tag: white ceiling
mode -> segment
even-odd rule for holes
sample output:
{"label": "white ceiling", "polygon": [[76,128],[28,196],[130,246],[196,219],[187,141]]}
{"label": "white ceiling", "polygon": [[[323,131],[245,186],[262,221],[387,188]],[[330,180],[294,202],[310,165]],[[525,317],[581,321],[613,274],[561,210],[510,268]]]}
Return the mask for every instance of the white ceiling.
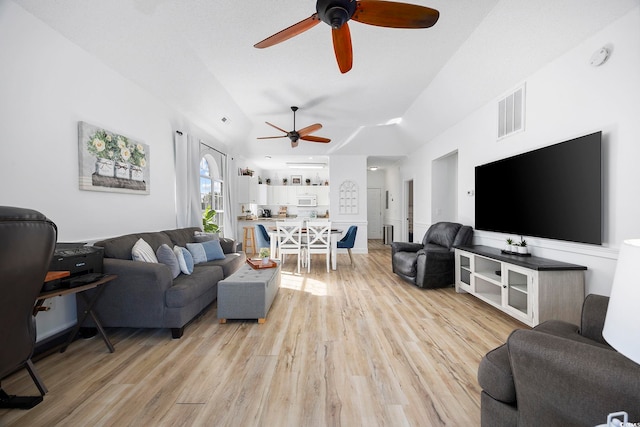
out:
{"label": "white ceiling", "polygon": [[[258,167],[282,167],[273,160],[267,163],[263,156],[302,156],[295,161],[334,153],[375,155],[368,163],[389,164],[408,154],[450,125],[639,4],[635,0],[456,0],[406,0],[440,10],[440,20],[433,28],[416,30],[387,29],[349,21],[354,51],[354,68],[344,75],[339,72],[333,51],[330,29],[324,22],[296,37],[267,49],[254,49],[253,44],[315,13],[314,0],[56,0],[13,0],[38,18],[127,78],[137,83],[226,146],[227,151],[254,159]],[[333,139],[329,145],[301,141],[299,147],[291,149],[288,138],[256,141],[257,136],[277,136],[279,132],[263,123],[268,121],[286,130],[293,129],[291,105],[301,107],[296,116],[296,129],[318,122],[325,126],[314,134]],[[419,124],[419,136],[406,131],[406,122]],[[404,122],[392,125],[388,121],[402,117]]]}

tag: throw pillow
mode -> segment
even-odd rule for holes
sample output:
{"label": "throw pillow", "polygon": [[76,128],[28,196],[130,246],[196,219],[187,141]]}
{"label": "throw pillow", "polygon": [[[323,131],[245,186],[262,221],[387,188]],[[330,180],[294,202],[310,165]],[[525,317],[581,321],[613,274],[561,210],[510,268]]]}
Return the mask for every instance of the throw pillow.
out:
{"label": "throw pillow", "polygon": [[158,263],[158,260],[152,248],[144,239],[140,238],[134,245],[132,249],[132,256],[133,260],[138,261],[154,263]]}
{"label": "throw pillow", "polygon": [[225,255],[222,248],[219,240],[212,240],[207,242],[201,243],[206,253],[207,261],[225,259]]}
{"label": "throw pillow", "polygon": [[166,244],[162,244],[155,253],[159,262],[164,264],[168,266],[172,274],[172,278],[176,278],[180,274],[181,270],[177,257],[173,250]]}
{"label": "throw pillow", "polygon": [[189,276],[193,271],[194,267],[194,262],[191,253],[185,248],[176,245],[173,249],[179,264],[181,272]]}
{"label": "throw pillow", "polygon": [[205,241],[218,240],[219,238],[219,234],[217,233],[211,233],[196,231],[194,234],[194,238],[195,242],[200,243],[207,242]]}
{"label": "throw pillow", "polygon": [[223,259],[225,258],[225,256],[219,241],[217,240],[213,240],[202,243],[186,243],[187,248],[191,253],[193,257],[195,265],[197,264],[209,261]]}
{"label": "throw pillow", "polygon": [[207,261],[206,253],[201,243],[187,243],[186,246],[188,250],[191,254],[193,258],[194,264],[203,263]]}

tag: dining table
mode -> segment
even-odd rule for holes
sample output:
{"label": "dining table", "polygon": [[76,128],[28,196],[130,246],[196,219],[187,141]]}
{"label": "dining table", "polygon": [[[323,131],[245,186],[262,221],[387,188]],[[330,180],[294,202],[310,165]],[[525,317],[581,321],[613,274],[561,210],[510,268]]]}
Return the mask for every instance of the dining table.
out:
{"label": "dining table", "polygon": [[[342,235],[343,230],[339,229],[333,229],[332,227],[330,234],[330,243],[331,247],[330,251],[331,269],[333,270],[337,270],[337,243]],[[270,239],[270,254],[275,254],[277,250],[277,244],[278,240],[276,227],[269,227],[268,231]],[[302,232],[303,240],[306,235],[306,228],[302,228]]]}

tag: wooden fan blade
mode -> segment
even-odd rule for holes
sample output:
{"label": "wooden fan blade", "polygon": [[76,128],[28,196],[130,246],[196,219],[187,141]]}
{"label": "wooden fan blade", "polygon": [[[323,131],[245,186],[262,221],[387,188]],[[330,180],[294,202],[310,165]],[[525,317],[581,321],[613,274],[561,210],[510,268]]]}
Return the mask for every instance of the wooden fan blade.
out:
{"label": "wooden fan blade", "polygon": [[280,131],[285,133],[286,134],[289,132],[284,130],[268,122],[264,122],[268,125],[278,130],[280,130]]}
{"label": "wooden fan blade", "polygon": [[353,58],[351,38],[348,23],[345,22],[339,29],[332,29],[332,35],[334,47],[334,50],[338,64],[341,73],[345,73],[351,70]]}
{"label": "wooden fan blade", "polygon": [[306,141],[314,142],[325,143],[329,143],[331,140],[327,138],[316,136],[310,135],[306,135],[308,136],[303,136],[299,138]]}
{"label": "wooden fan blade", "polygon": [[266,48],[285,41],[306,31],[317,25],[320,21],[316,12],[312,16],[293,25],[265,39],[254,45],[255,48]]}
{"label": "wooden fan blade", "polygon": [[317,123],[306,127],[299,130],[298,133],[301,137],[312,133],[322,128],[322,124]]}
{"label": "wooden fan blade", "polygon": [[399,28],[427,28],[432,26],[438,21],[439,13],[437,10],[418,5],[378,0],[372,1],[363,0],[357,2],[357,8],[351,19],[366,24],[384,27]]}
{"label": "wooden fan blade", "polygon": [[286,138],[287,136],[288,135],[283,135],[281,136],[264,137],[257,137],[257,139],[271,139],[282,138]]}

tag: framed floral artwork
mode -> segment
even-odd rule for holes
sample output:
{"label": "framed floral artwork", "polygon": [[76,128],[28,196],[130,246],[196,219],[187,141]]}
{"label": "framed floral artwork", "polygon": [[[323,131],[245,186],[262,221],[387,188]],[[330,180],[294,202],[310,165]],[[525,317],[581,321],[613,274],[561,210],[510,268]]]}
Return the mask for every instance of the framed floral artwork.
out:
{"label": "framed floral artwork", "polygon": [[149,169],[149,149],[148,145],[123,135],[112,132],[85,122],[79,122],[78,127],[79,177],[79,189],[84,190],[110,192],[119,192],[135,194],[150,194]]}
{"label": "framed floral artwork", "polygon": [[294,185],[301,185],[302,183],[302,175],[292,175],[291,178],[291,184]]}

